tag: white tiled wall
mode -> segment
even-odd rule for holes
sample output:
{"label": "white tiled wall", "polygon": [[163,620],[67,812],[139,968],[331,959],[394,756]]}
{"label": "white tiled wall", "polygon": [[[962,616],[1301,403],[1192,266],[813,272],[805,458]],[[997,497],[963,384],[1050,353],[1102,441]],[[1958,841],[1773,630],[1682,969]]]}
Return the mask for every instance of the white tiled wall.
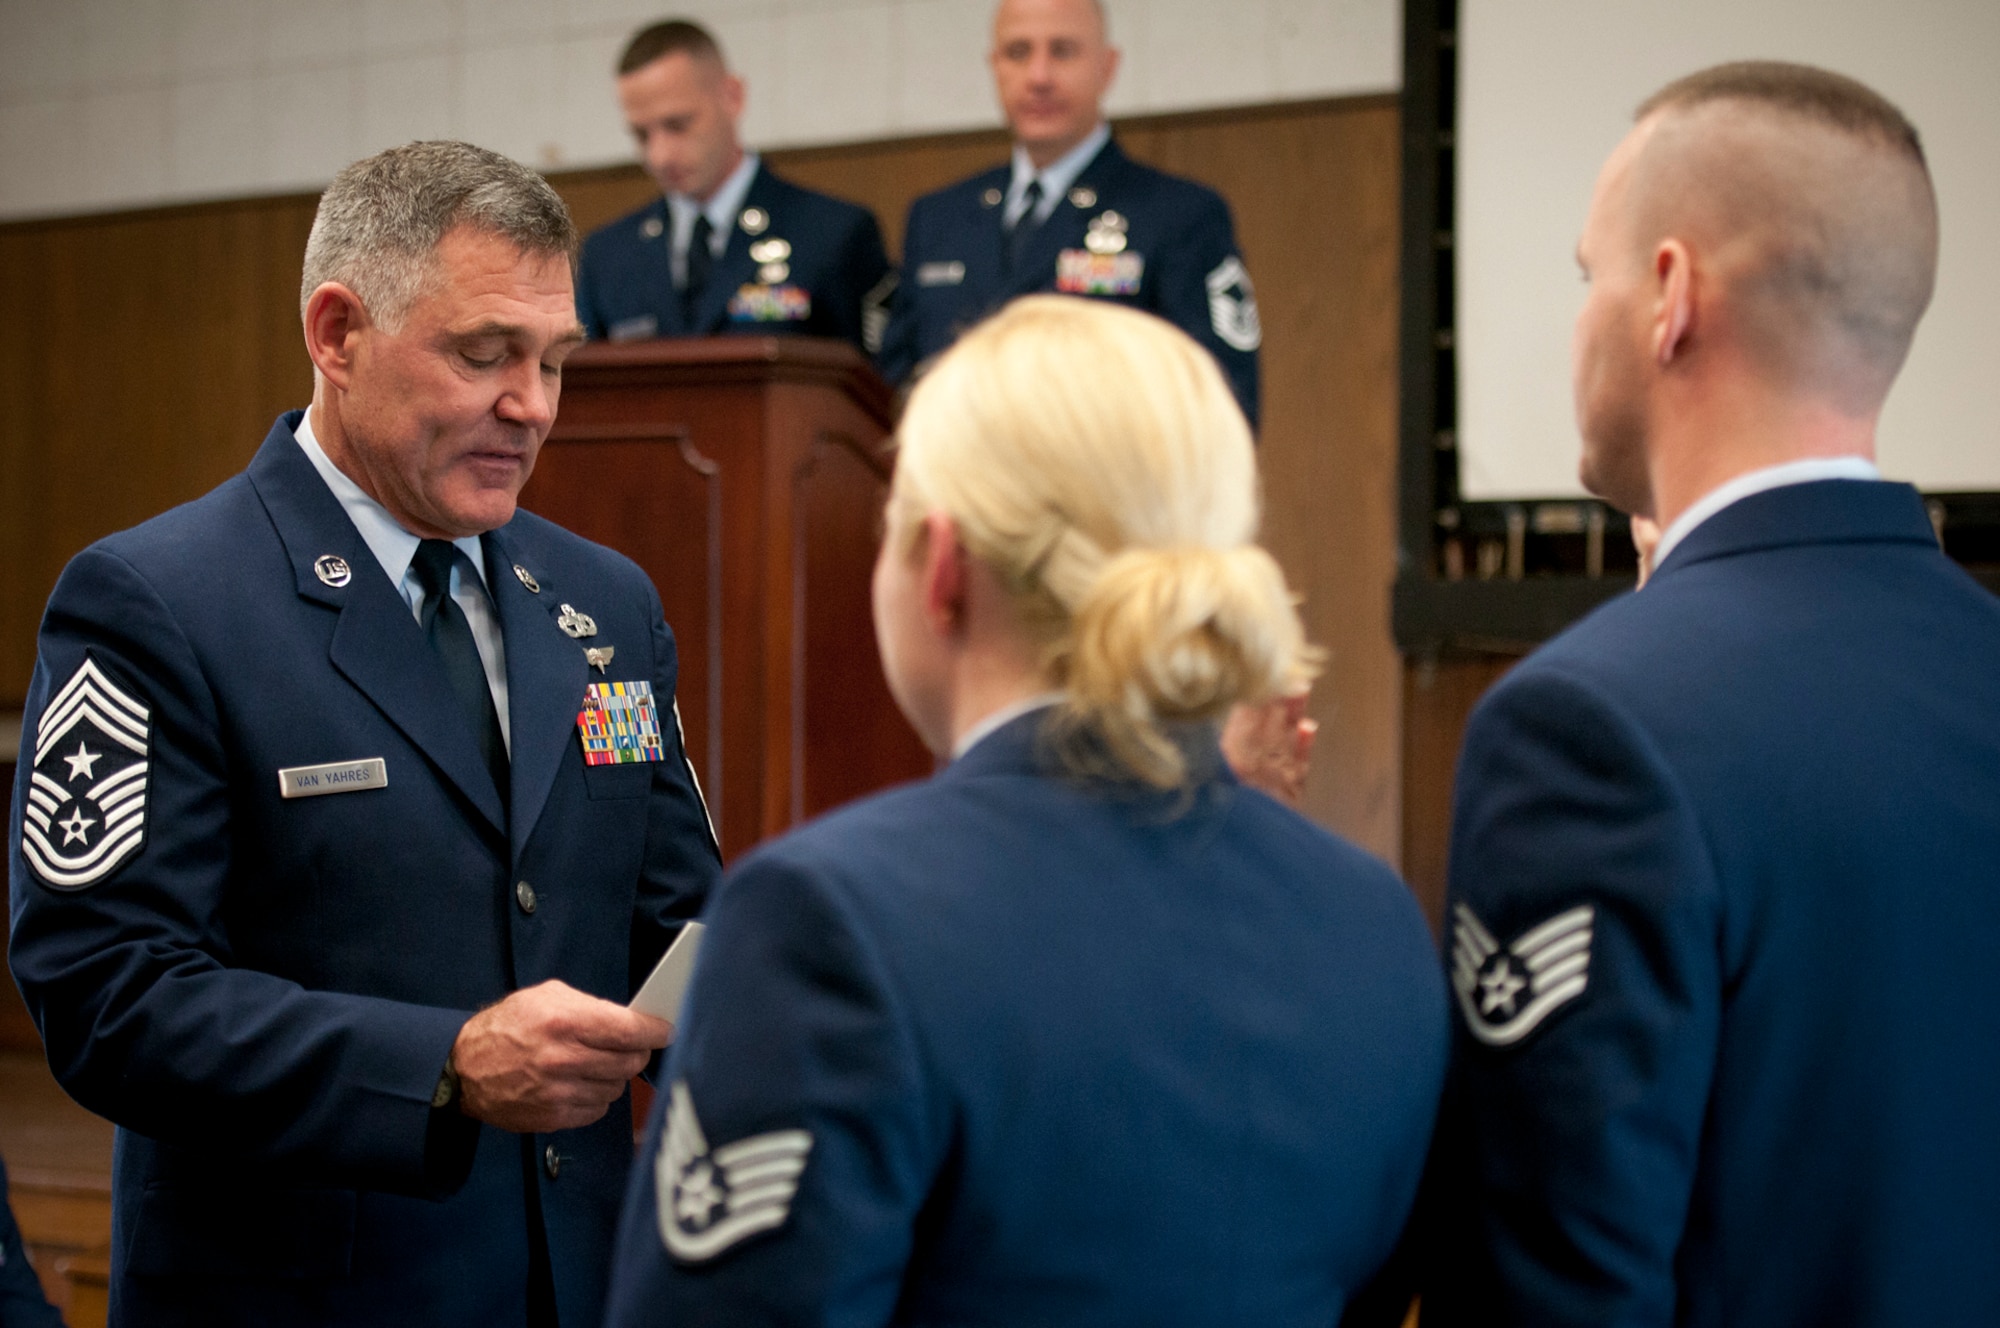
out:
{"label": "white tiled wall", "polygon": [[[0,220],[317,188],[344,162],[412,137],[463,136],[549,170],[626,161],[628,146],[614,104],[610,69],[621,44],[639,24],[678,13],[709,24],[750,86],[745,136],[760,146],[800,146],[997,125],[984,59],[992,0],[0,0]],[[1393,90],[1399,81],[1399,0],[1110,0],[1113,36],[1125,60],[1109,109],[1134,114]]]}

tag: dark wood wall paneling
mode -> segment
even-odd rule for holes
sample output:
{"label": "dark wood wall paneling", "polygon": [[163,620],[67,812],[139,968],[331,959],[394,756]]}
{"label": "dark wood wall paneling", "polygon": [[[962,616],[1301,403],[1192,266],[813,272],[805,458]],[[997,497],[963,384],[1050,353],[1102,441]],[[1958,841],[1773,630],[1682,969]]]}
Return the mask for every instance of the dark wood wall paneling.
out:
{"label": "dark wood wall paneling", "polygon": [[[1132,155],[1216,186],[1231,200],[1264,315],[1266,539],[1303,596],[1309,629],[1332,653],[1312,709],[1323,726],[1307,811],[1387,857],[1426,863],[1428,821],[1402,818],[1433,794],[1412,777],[1449,766],[1456,739],[1425,720],[1411,731],[1447,745],[1444,760],[1406,752],[1403,708],[1430,696],[1404,677],[1389,634],[1388,600],[1395,555],[1398,118],[1394,98],[1370,97],[1122,121],[1118,133]],[[0,227],[0,559],[0,709],[20,706],[29,677],[37,618],[62,564],[88,542],[197,495],[242,468],[278,411],[305,403],[311,387],[295,312],[301,255],[315,199],[300,196]],[[1004,158],[1005,139],[991,132],[771,153],[773,165],[802,181],[874,208],[894,251],[911,198]],[[556,176],[581,225],[594,226],[646,200],[652,187],[635,168]]]}

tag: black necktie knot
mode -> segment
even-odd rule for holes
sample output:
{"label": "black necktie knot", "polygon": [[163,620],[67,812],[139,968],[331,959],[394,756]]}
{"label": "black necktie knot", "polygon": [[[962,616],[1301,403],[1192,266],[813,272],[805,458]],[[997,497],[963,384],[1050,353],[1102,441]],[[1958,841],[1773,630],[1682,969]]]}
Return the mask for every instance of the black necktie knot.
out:
{"label": "black necktie knot", "polygon": [[451,571],[455,562],[464,556],[451,541],[439,539],[422,539],[411,562],[424,596],[420,611],[420,623],[429,631],[443,601],[449,597]]}

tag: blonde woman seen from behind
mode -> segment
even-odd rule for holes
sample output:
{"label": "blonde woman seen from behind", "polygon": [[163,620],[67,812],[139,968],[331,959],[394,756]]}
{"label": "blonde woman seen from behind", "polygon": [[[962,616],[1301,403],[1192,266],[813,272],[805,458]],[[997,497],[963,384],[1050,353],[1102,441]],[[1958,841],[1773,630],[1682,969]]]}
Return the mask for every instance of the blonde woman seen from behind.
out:
{"label": "blonde woman seen from behind", "polygon": [[1237,781],[1220,755],[1217,729],[1230,707],[1296,691],[1314,666],[1279,568],[1255,543],[1258,494],[1249,432],[1210,356],[1164,321],[1107,305],[1039,296],[1019,301],[963,338],[918,387],[906,412],[875,582],[875,627],[892,693],[919,733],[949,764],[934,778],[843,809],[753,853],[725,879],[624,1217],[610,1322],[1282,1325],[1332,1323],[1395,1243],[1417,1183],[1445,1060],[1444,992],[1427,931],[1409,894],[1384,866]]}

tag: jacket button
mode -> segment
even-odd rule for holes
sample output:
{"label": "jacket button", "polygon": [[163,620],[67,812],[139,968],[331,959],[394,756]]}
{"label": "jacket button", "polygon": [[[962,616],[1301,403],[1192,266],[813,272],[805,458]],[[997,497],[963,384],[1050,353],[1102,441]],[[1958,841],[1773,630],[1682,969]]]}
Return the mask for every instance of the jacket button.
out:
{"label": "jacket button", "polygon": [[525,914],[533,914],[537,907],[537,897],[535,891],[528,881],[522,880],[515,886],[515,893],[518,905]]}
{"label": "jacket button", "polygon": [[555,1146],[551,1144],[545,1148],[543,1160],[546,1174],[552,1180],[556,1179],[559,1175],[561,1159]]}

